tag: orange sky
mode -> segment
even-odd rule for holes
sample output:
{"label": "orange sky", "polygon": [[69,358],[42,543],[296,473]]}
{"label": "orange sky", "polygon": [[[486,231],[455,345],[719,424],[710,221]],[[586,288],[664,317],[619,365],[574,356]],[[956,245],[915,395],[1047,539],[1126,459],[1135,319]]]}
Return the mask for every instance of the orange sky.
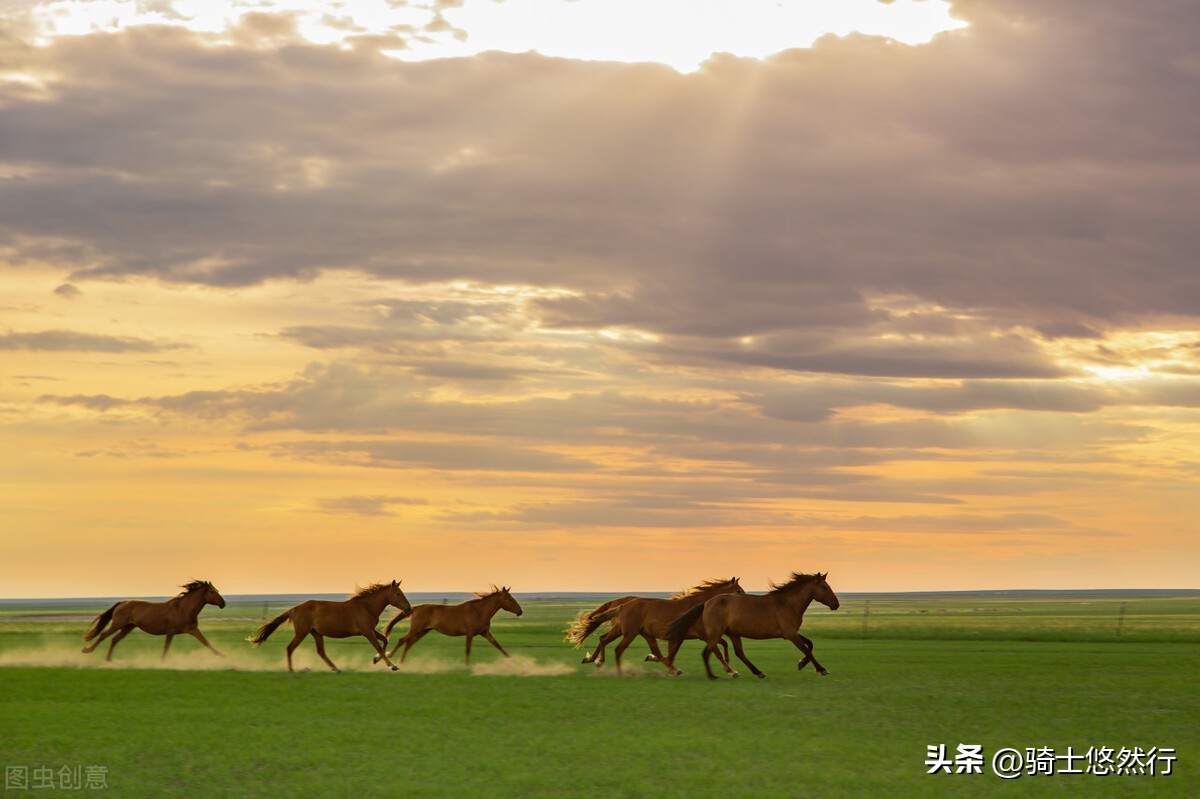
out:
{"label": "orange sky", "polygon": [[[1199,56],[1185,12],[1155,5],[1088,14],[1080,2],[917,3],[947,30],[923,44],[862,17],[863,34],[818,39],[806,29],[766,60],[751,59],[755,31],[773,47],[779,32],[745,10],[735,39],[691,42],[735,51],[690,69],[686,37],[719,34],[660,16],[610,16],[642,49],[629,55],[569,51],[548,27],[533,44],[551,55],[472,51],[509,40],[465,6],[429,1],[402,27],[368,2],[346,7],[354,22],[320,29],[319,6],[285,2],[254,15],[202,20],[189,3],[155,4],[156,20],[119,17],[136,4],[22,3],[0,6],[0,530],[0,597],[164,595],[189,578],[211,579],[224,593],[335,592],[398,577],[410,591],[475,590],[497,582],[521,590],[676,590],[710,577],[737,576],[752,590],[797,571],[827,571],[837,591],[1195,587],[1200,429],[1200,279],[1194,265],[1200,158],[1191,101]],[[407,36],[413,51],[443,43],[456,58],[397,60]]]}

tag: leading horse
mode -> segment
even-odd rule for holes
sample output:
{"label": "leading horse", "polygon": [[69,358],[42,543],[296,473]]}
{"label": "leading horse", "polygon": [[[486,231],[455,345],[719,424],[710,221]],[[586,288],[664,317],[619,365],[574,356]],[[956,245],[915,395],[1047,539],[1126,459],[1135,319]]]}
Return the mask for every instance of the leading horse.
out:
{"label": "leading horse", "polygon": [[[92,653],[108,636],[113,636],[105,660],[111,663],[114,647],[134,629],[140,629],[150,634],[166,636],[161,657],[164,661],[174,635],[186,633],[194,637],[217,656],[224,657],[223,653],[215,649],[198,629],[197,618],[204,606],[210,604],[224,609],[226,602],[211,582],[195,580],[183,586],[183,591],[175,598],[162,602],[139,600],[125,600],[116,603],[97,617],[84,635],[84,642],[95,640],[91,645],[83,648],[84,653]],[[108,629],[100,632],[111,623]]]}
{"label": "leading horse", "polygon": [[781,638],[792,642],[805,656],[797,665],[801,670],[810,660],[821,675],[829,674],[814,658],[812,641],[798,632],[805,610],[815,600],[835,611],[841,604],[827,581],[828,574],[807,574],[793,573],[785,584],[771,584],[772,591],[762,595],[726,594],[714,597],[683,614],[670,624],[667,633],[669,643],[668,664],[673,667],[674,656],[685,638],[695,634],[697,621],[702,626],[700,633],[706,644],[703,659],[708,677],[715,678],[708,661],[722,635],[729,638],[738,657],[760,678],[767,676],[746,658],[741,638],[762,639]]}

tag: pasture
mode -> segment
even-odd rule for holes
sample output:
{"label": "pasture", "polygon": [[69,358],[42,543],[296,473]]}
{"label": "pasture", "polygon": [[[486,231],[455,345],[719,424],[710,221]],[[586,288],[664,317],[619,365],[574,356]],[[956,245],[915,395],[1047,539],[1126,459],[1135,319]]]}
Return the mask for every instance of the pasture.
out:
{"label": "pasture", "polygon": [[[415,647],[399,673],[371,663],[372,650],[364,639],[326,640],[329,655],[345,672],[329,673],[307,640],[296,653],[297,674],[286,673],[284,633],[255,650],[243,640],[286,605],[230,601],[224,611],[206,607],[199,624],[210,641],[229,656],[218,660],[191,638],[177,639],[165,664],[158,663],[163,640],[135,632],[117,648],[113,665],[103,665],[103,651],[82,655],[80,634],[103,605],[5,606],[0,612],[0,760],[7,771],[100,766],[109,795],[130,796],[648,797],[1067,796],[1188,796],[1200,777],[1200,595],[1184,596],[843,596],[840,611],[811,607],[803,625],[830,677],[795,670],[798,652],[784,641],[747,641],[748,653],[769,677],[706,680],[696,641],[686,642],[677,663],[687,674],[671,679],[660,664],[642,663],[643,643],[631,645],[624,659],[635,675],[617,678],[606,668],[579,665],[583,653],[562,642],[562,630],[576,613],[602,599],[521,599],[524,616],[497,615],[492,631],[514,658],[507,660],[489,646],[475,646],[470,669],[462,664],[463,641],[431,634]],[[1008,781],[992,773],[991,756],[1005,747],[1081,755],[1090,748],[1173,749],[1170,775],[1029,773]],[[943,743],[952,761],[958,744],[982,745],[983,774],[927,773],[927,747]],[[1055,771],[1089,766],[1081,759],[1058,762]],[[42,796],[89,792],[29,788]]]}

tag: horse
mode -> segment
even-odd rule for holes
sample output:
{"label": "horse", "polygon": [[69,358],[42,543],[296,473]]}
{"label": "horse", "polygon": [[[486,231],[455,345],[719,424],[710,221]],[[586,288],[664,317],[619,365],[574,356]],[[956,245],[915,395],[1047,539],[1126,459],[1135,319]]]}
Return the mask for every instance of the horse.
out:
{"label": "horse", "polygon": [[456,605],[423,604],[402,612],[392,619],[385,630],[385,637],[390,635],[392,628],[407,617],[411,619],[408,632],[396,642],[388,654],[393,656],[402,644],[404,649],[399,660],[403,663],[410,648],[433,629],[450,637],[466,636],[465,649],[465,662],[469,665],[473,637],[480,634],[506,657],[510,657],[490,631],[491,619],[501,608],[520,617],[524,611],[512,595],[508,587],[497,588],[493,585],[490,592],[477,592],[475,598]]}
{"label": "horse", "polygon": [[[104,639],[113,636],[105,660],[111,663],[114,647],[136,627],[152,635],[166,635],[161,658],[165,658],[174,636],[183,633],[190,634],[217,656],[224,657],[200,632],[197,625],[198,614],[207,603],[224,609],[226,601],[210,582],[197,580],[181,586],[184,590],[175,598],[162,602],[127,600],[117,602],[97,617],[84,635],[85,642],[95,639],[94,643],[82,649],[83,653],[92,653]],[[106,632],[100,632],[111,622]]]}
{"label": "horse", "polygon": [[[687,609],[701,605],[710,598],[725,594],[745,595],[737,577],[721,580],[709,580],[670,598],[655,598],[635,597],[602,611],[603,606],[582,618],[568,630],[567,640],[575,642],[577,647],[604,622],[614,620],[611,629],[602,636],[596,655],[590,656],[592,660],[600,659],[597,665],[603,662],[603,649],[607,644],[620,637],[615,653],[617,672],[621,674],[621,654],[639,634],[646,640],[652,652],[645,660],[664,663],[672,675],[680,672],[663,656],[656,640],[666,639],[668,624]],[[717,655],[728,673],[733,673],[728,664],[727,644],[724,655]],[[583,662],[590,662],[586,657]]]}
{"label": "horse", "polygon": [[256,646],[262,644],[281,624],[290,619],[296,633],[287,647],[287,662],[289,672],[293,671],[292,656],[294,651],[307,635],[312,634],[318,654],[335,673],[340,671],[327,656],[324,647],[324,637],[345,638],[361,635],[369,640],[378,654],[373,663],[382,658],[393,671],[398,668],[383,654],[388,640],[375,629],[381,614],[388,604],[406,612],[411,610],[411,605],[399,586],[399,582],[394,580],[389,583],[376,583],[360,589],[345,601],[309,600],[289,609],[261,627],[249,641]]}
{"label": "horse", "polygon": [[813,642],[798,632],[805,611],[814,599],[836,611],[841,604],[827,581],[828,573],[807,574],[793,573],[788,581],[782,584],[771,583],[771,591],[762,595],[720,595],[692,608],[670,623],[666,636],[669,642],[668,663],[673,666],[675,654],[685,638],[694,633],[697,621],[702,628],[702,637],[706,644],[703,659],[708,677],[715,678],[708,659],[722,636],[728,636],[738,657],[760,678],[767,676],[746,658],[742,644],[742,637],[758,640],[780,637],[791,642],[805,655],[796,667],[801,670],[810,660],[821,675],[830,673],[813,657]]}

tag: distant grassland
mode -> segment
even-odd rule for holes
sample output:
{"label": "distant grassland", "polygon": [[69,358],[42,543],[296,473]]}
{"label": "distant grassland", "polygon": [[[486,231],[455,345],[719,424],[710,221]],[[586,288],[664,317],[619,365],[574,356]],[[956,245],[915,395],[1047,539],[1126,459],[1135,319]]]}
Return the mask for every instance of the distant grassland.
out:
{"label": "distant grassland", "polygon": [[[329,674],[308,641],[297,651],[297,665],[312,671],[288,675],[283,661],[290,625],[256,650],[243,641],[263,620],[286,605],[243,602],[204,610],[200,627],[229,658],[215,659],[188,636],[177,637],[164,667],[157,662],[163,639],[135,632],[117,646],[114,667],[102,666],[104,647],[88,657],[79,653],[81,632],[108,603],[6,607],[0,616],[0,766],[103,765],[112,796],[666,797],[1051,796],[1193,796],[1200,767],[1200,597],[881,597],[845,597],[837,613],[814,605],[804,624],[830,677],[796,671],[797,652],[783,641],[747,642],[747,651],[769,678],[705,680],[696,642],[685,645],[678,660],[687,675],[669,679],[660,665],[641,662],[646,648],[639,640],[626,652],[625,663],[637,676],[615,679],[611,669],[580,665],[581,652],[562,642],[562,630],[578,611],[602,599],[523,600],[522,618],[499,614],[492,629],[514,658],[507,662],[484,641],[476,640],[470,670],[462,664],[463,641],[431,634],[414,647],[405,668],[397,674],[370,663],[371,650],[364,640],[327,641],[329,655],[346,673]],[[993,775],[928,775],[924,763],[928,744],[979,743],[988,755],[1001,747],[1171,747],[1177,751],[1172,776],[1032,775],[1008,782]]]}

